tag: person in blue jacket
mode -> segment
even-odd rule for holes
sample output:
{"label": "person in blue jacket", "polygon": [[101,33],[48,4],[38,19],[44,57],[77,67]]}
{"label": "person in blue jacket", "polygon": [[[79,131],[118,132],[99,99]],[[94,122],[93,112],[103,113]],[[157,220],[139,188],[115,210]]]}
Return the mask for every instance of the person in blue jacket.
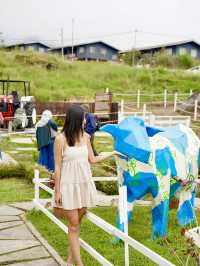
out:
{"label": "person in blue jacket", "polygon": [[46,167],[48,170],[53,172],[55,167],[54,164],[54,142],[58,128],[57,129],[57,125],[52,119],[52,115],[51,111],[47,110],[45,110],[42,114],[41,118],[37,124],[36,125],[36,135],[37,145],[39,152],[39,158],[38,163]]}
{"label": "person in blue jacket", "polygon": [[94,135],[95,133],[98,129],[98,122],[97,117],[92,113],[87,112],[89,111],[88,106],[83,106],[83,107],[85,111],[85,129],[84,127],[85,132],[89,134],[90,136],[90,140],[93,151],[95,156],[98,156],[98,154],[94,146]]}

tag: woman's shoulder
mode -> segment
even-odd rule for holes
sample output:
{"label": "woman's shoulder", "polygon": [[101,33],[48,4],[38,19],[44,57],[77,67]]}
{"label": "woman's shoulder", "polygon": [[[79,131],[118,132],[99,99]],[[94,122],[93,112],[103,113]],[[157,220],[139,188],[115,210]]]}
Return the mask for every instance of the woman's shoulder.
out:
{"label": "woman's shoulder", "polygon": [[65,137],[63,133],[58,133],[56,136],[56,141],[60,143],[62,143],[66,142],[66,141]]}
{"label": "woman's shoulder", "polygon": [[86,141],[90,139],[90,135],[88,133],[84,132],[83,137]]}

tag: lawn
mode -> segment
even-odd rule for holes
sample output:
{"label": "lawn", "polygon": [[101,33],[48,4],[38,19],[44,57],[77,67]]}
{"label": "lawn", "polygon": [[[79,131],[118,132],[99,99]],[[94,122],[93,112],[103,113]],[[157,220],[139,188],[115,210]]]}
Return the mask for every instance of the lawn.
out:
{"label": "lawn", "polygon": [[[34,197],[34,185],[25,179],[13,178],[0,178],[0,205],[9,203],[27,201],[32,201]],[[49,196],[49,194],[42,190],[40,194],[40,197],[43,198],[48,198]]]}
{"label": "lawn", "polygon": [[[168,235],[167,236],[167,242],[163,241],[159,239],[155,241],[151,240],[151,207],[135,207],[134,212],[134,218],[129,227],[129,235],[172,262],[176,265],[186,265],[187,255],[185,255],[187,247],[185,237],[181,235],[181,229],[177,223],[175,210],[170,211]],[[81,238],[91,245],[109,260],[116,266],[120,266],[124,265],[124,248],[122,243],[115,245],[111,244],[112,237],[86,219],[84,219],[81,229]],[[68,245],[67,237],[63,232],[44,215],[40,212],[33,210],[27,214],[27,218],[31,221],[44,237],[58,252],[66,260],[66,252]],[[110,223],[115,225],[115,208],[110,207],[97,208],[90,210],[94,213]],[[156,265],[147,258],[130,248],[130,265],[146,266],[147,265]],[[90,266],[95,266],[100,265],[83,250],[82,249],[82,254],[85,265]],[[193,258],[188,261],[190,266],[197,264]],[[199,212],[197,215],[198,221],[200,220]]]}
{"label": "lawn", "polygon": [[[192,88],[194,92],[200,89],[200,76],[187,74],[183,71],[179,70],[173,71],[162,68],[141,69],[133,68],[127,65],[98,62],[75,62],[63,61],[60,57],[52,55],[30,52],[23,52],[17,51],[7,52],[0,49],[0,78],[7,78],[14,79],[31,80],[31,94],[35,96],[38,101],[62,101],[70,98],[93,99],[95,92],[103,89],[108,88],[114,93],[135,93],[139,88],[144,93],[149,95],[155,93],[160,93],[159,99],[164,98],[161,94],[166,87],[170,93],[177,91],[182,93],[187,92]],[[155,95],[144,101],[155,101]],[[52,65],[51,71],[47,66]],[[119,100],[118,96],[115,100]]]}
{"label": "lawn", "polygon": [[0,204],[5,203],[15,202],[26,201],[30,201],[33,199],[34,195],[33,185],[29,183],[25,180],[23,180],[15,178],[11,178],[7,179],[0,179]]}

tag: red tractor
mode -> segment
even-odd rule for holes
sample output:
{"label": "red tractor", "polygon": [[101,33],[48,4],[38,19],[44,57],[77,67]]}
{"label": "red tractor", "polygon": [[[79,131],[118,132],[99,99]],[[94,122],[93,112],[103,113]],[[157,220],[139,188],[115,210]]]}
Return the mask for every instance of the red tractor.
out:
{"label": "red tractor", "polygon": [[[32,96],[27,96],[30,95],[30,82],[28,81],[12,80],[7,79],[9,80],[0,80],[0,82],[2,85],[2,95],[0,95],[0,126],[6,128],[8,127],[9,122],[12,122],[12,125],[14,129],[23,129],[27,127],[32,127],[35,125],[36,121],[36,112],[35,108],[34,97]],[[24,95],[26,95],[19,98],[18,90],[17,92],[16,87],[17,86],[21,86],[19,85],[23,85],[24,91]],[[12,90],[10,94],[10,89],[11,85],[12,85]]]}

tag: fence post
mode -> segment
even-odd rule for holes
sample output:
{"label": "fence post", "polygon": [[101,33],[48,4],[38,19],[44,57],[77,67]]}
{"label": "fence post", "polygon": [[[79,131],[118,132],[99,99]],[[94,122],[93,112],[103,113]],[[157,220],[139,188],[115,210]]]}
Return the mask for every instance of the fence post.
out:
{"label": "fence post", "polygon": [[167,90],[165,88],[164,93],[164,108],[168,107],[167,106]]}
{"label": "fence post", "polygon": [[189,95],[191,96],[193,94],[193,90],[191,88],[190,91]]}
{"label": "fence post", "polygon": [[191,116],[189,116],[186,123],[187,127],[190,127],[191,123]]}
{"label": "fence post", "polygon": [[174,112],[176,112],[177,106],[177,96],[178,94],[177,91],[174,95]]}
{"label": "fence post", "polygon": [[146,104],[144,104],[143,107],[143,118],[145,121],[146,115]]}
{"label": "fence post", "polygon": [[150,125],[154,126],[155,122],[155,115],[151,114],[150,113],[149,120],[150,120],[149,123]]}
{"label": "fence post", "polygon": [[[128,217],[127,200],[127,188],[126,186],[122,186],[120,187],[119,188],[119,207],[120,223],[124,224],[124,232],[128,237]],[[124,243],[125,253],[125,266],[129,266],[129,247],[127,243],[127,242]]]}
{"label": "fence post", "polygon": [[198,120],[197,119],[198,103],[198,100],[194,100],[196,101],[193,103],[195,103],[194,108],[194,121]]}
{"label": "fence post", "polygon": [[34,198],[34,202],[39,202],[40,197],[39,190],[39,176],[40,174],[38,169],[35,169],[34,172],[34,176],[35,190]]}
{"label": "fence post", "polygon": [[124,115],[124,99],[121,100],[120,108],[119,121],[119,123],[122,119],[123,121]]}
{"label": "fence post", "polygon": [[137,109],[141,108],[140,107],[140,89],[138,89],[137,92]]}

